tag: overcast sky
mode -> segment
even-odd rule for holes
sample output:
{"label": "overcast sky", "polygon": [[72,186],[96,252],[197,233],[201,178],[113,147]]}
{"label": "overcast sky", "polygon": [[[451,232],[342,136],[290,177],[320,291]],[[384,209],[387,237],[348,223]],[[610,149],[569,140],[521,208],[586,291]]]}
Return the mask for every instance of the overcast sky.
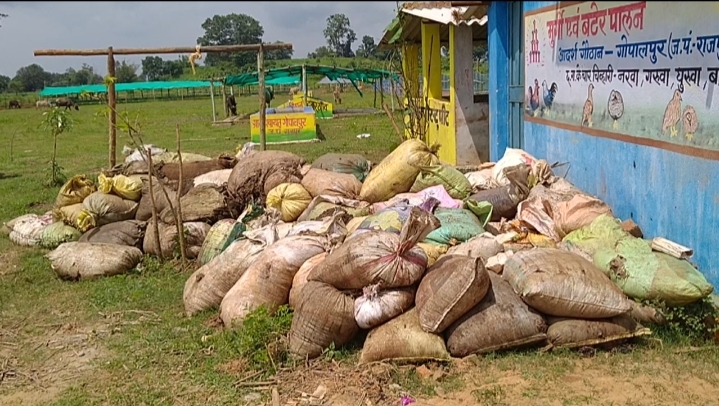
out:
{"label": "overcast sky", "polygon": [[[293,43],[295,57],[304,58],[309,52],[326,43],[322,33],[329,15],[342,12],[348,17],[359,41],[365,35],[371,35],[378,42],[386,26],[391,22],[396,5],[396,1],[374,2],[201,2],[59,2],[0,2],[0,12],[10,16],[0,21],[0,74],[13,77],[19,68],[36,62],[50,72],[63,72],[70,67],[78,68],[84,63],[91,64],[100,75],[106,74],[106,60],[102,57],[33,57],[33,51],[39,49],[88,49],[112,47],[121,48],[194,46],[198,37],[205,33],[201,26],[205,19],[218,14],[242,13],[250,15],[260,22],[265,31],[264,42],[280,41]],[[139,65],[144,56],[119,56]],[[163,55],[167,59],[175,59],[177,55]]]}

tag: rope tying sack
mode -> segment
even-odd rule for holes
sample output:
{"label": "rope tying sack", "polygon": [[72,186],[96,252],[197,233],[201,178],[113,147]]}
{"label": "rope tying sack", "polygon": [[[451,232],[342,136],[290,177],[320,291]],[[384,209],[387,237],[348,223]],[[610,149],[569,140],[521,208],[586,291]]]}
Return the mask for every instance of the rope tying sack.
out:
{"label": "rope tying sack", "polygon": [[189,56],[189,63],[190,63],[193,74],[194,75],[196,75],[195,64],[195,60],[200,59],[202,59],[201,49],[201,45],[196,45],[196,51]]}

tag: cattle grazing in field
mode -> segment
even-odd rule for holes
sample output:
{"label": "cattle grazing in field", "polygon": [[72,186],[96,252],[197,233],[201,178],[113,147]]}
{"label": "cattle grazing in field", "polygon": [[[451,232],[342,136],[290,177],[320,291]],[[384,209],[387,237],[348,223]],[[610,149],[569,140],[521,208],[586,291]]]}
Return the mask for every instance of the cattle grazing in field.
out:
{"label": "cattle grazing in field", "polygon": [[342,100],[339,87],[335,87],[334,92],[333,90],[334,102],[338,104],[342,104]]}
{"label": "cattle grazing in field", "polygon": [[38,100],[36,103],[36,108],[50,108],[51,106],[50,102],[46,100]]}
{"label": "cattle grazing in field", "polygon": [[17,100],[10,100],[8,103],[8,108],[11,109],[21,109],[21,105],[19,101]]}
{"label": "cattle grazing in field", "polygon": [[237,116],[237,110],[235,96],[233,95],[228,95],[225,101],[226,112],[228,110],[231,112],[232,116]]}
{"label": "cattle grazing in field", "polygon": [[301,91],[301,88],[299,87],[292,87],[291,89],[290,87],[289,94],[291,96],[293,96]]}
{"label": "cattle grazing in field", "polygon": [[55,102],[57,107],[65,107],[65,111],[73,107],[76,109],[74,110],[79,110],[78,106],[72,99],[68,98],[57,98]]}

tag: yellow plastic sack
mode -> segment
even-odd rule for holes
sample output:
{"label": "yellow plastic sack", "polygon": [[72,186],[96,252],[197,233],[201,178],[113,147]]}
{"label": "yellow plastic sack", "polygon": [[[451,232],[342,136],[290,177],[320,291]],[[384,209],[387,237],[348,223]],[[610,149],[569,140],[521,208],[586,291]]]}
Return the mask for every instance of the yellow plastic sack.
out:
{"label": "yellow plastic sack", "polygon": [[68,180],[61,188],[56,199],[56,207],[59,208],[79,203],[82,203],[85,197],[96,191],[95,185],[92,180],[87,179],[85,175],[77,175]]}
{"label": "yellow plastic sack", "polygon": [[419,192],[433,186],[442,185],[452,198],[462,200],[466,199],[472,193],[472,185],[464,174],[451,166],[443,165],[435,165],[421,168],[421,172],[417,177],[410,190],[413,193]]}
{"label": "yellow plastic sack", "polygon": [[78,203],[69,205],[53,209],[53,220],[56,222],[63,222],[63,223],[71,226],[75,226],[77,222],[77,218],[82,211],[83,207],[82,203]]}
{"label": "yellow plastic sack", "polygon": [[99,174],[98,179],[99,186],[98,188],[100,192],[107,194],[113,193],[124,199],[135,201],[139,201],[142,196],[142,180],[136,177],[132,178],[122,175],[117,175],[111,178],[106,177],[104,174]]}
{"label": "yellow plastic sack", "polygon": [[424,251],[428,258],[428,267],[432,266],[441,256],[447,253],[449,247],[446,245],[438,245],[419,242],[421,243],[416,244]]}
{"label": "yellow plastic sack", "polygon": [[295,221],[307,208],[312,200],[312,197],[306,189],[301,184],[293,183],[283,183],[272,189],[268,194],[266,200],[266,206],[274,208],[281,212],[282,221],[287,222]]}
{"label": "yellow plastic sack", "polygon": [[385,201],[400,193],[408,192],[420,172],[420,168],[439,164],[439,160],[425,143],[418,140],[413,139],[405,141],[379,163],[369,174],[362,186],[359,200],[374,203]]}

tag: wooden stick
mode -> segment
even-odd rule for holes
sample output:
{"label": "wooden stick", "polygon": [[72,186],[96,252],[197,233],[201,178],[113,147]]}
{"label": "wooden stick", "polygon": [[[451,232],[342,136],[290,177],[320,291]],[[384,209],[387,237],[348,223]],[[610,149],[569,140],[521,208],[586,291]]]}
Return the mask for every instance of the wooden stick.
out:
{"label": "wooden stick", "polygon": [[395,121],[393,116],[387,104],[383,103],[382,107],[390,119],[391,122],[394,128],[396,133],[399,138],[400,142],[404,142],[404,138],[402,135],[402,133],[399,128]]}
{"label": "wooden stick", "polygon": [[[293,45],[289,43],[274,43],[270,44],[254,44],[232,45],[206,46],[200,48],[200,52],[207,53],[229,52],[258,51],[262,48],[268,51],[285,49],[289,50],[293,49]],[[153,48],[118,48],[113,50],[114,55],[131,55],[154,54],[179,54],[194,53],[197,49],[194,47],[175,47]],[[95,56],[108,55],[108,49],[102,49],[77,50],[67,49],[47,49],[45,50],[34,50],[34,56]]]}
{"label": "wooden stick", "polygon": [[686,259],[690,258],[693,254],[693,250],[690,248],[681,245],[661,237],[657,237],[652,240],[651,246],[653,250],[667,254],[674,257],[678,259]]}
{"label": "wooden stick", "polygon": [[[149,185],[152,214],[153,227],[155,236],[155,241],[158,251],[158,257],[161,263],[165,262],[164,261],[159,233],[159,221],[155,199],[154,194],[153,183],[152,179],[154,175],[152,170],[149,170],[150,175],[148,178]],[[152,157],[151,150],[147,148],[147,164],[150,169],[152,166]]]}
{"label": "wooden stick", "polygon": [[114,167],[116,163],[116,91],[114,78],[116,74],[115,65],[114,52],[112,46],[107,49],[108,61],[107,60],[108,69],[108,76],[112,77],[113,79],[108,85],[107,94],[108,92],[108,106],[110,106],[109,117],[109,167],[110,169]]}
{"label": "wooden stick", "polygon": [[[176,221],[178,230],[178,238],[180,246],[182,264],[184,268],[187,259],[184,232],[184,225],[182,216],[181,201],[181,193],[178,192],[176,197],[177,209]],[[178,159],[179,178],[178,183],[178,189],[181,190],[183,185],[183,167],[181,151],[181,141],[179,124],[176,124],[176,135]]]}
{"label": "wooden stick", "polygon": [[258,78],[258,88],[260,104],[259,116],[260,146],[261,151],[266,151],[266,107],[265,88],[264,65],[264,48],[260,47],[257,54]]}

